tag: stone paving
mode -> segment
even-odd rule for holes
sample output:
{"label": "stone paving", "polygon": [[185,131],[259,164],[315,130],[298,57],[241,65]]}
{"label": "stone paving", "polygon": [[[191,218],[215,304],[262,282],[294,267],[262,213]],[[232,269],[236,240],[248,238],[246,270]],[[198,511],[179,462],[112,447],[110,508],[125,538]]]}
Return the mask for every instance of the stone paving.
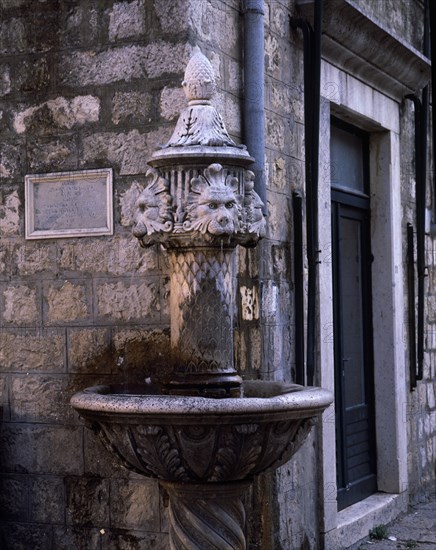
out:
{"label": "stone paving", "polygon": [[387,525],[385,537],[381,540],[377,540],[368,536],[357,543],[349,547],[348,550],[377,550],[400,549],[436,550],[436,495],[428,502],[418,504],[413,506],[408,513],[401,516],[392,523]]}

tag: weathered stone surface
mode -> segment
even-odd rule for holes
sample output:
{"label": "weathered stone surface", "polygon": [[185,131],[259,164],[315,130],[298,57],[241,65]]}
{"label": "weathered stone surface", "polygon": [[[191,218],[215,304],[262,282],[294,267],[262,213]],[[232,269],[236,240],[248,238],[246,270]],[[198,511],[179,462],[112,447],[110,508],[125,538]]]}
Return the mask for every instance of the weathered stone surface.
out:
{"label": "weathered stone surface", "polygon": [[45,477],[33,478],[30,483],[30,520],[37,523],[54,524],[61,524],[64,520],[64,504],[65,500],[64,485],[63,479],[59,477],[43,476]]}
{"label": "weathered stone surface", "polygon": [[4,64],[0,64],[0,97],[4,96],[10,93],[11,89],[11,84],[10,69],[9,65]]}
{"label": "weathered stone surface", "polygon": [[5,549],[24,550],[32,549],[33,550],[45,550],[51,546],[52,537],[51,526],[43,526],[13,523],[6,523],[0,526],[0,547]]}
{"label": "weathered stone surface", "polygon": [[39,319],[39,306],[37,300],[37,289],[23,285],[17,286],[9,286],[3,291],[4,299],[3,322],[31,326]]}
{"label": "weathered stone surface", "polygon": [[120,134],[105,132],[92,135],[84,138],[83,143],[83,156],[81,163],[83,167],[90,163],[97,165],[110,165],[115,166],[121,175],[138,174],[145,173],[148,168],[147,159],[155,145],[148,145],[147,135],[139,133],[137,129],[129,132]]}
{"label": "weathered stone surface", "polygon": [[130,328],[122,328],[118,329],[113,332],[113,344],[114,354],[116,358],[117,364],[127,378],[136,375],[136,380],[139,376],[143,379],[155,374],[162,374],[166,367],[168,369],[167,361],[170,348],[170,342],[168,334],[160,330],[148,330],[141,326]]}
{"label": "weathered stone surface", "polygon": [[28,479],[24,476],[19,478],[9,477],[0,477],[0,518],[4,521],[28,521]]}
{"label": "weathered stone surface", "polygon": [[131,37],[139,37],[145,33],[146,15],[144,3],[144,0],[135,0],[132,2],[121,2],[115,3],[112,9],[109,13],[109,41],[114,41]]}
{"label": "weathered stone surface", "polygon": [[7,142],[2,140],[2,152],[0,158],[0,178],[16,178],[18,175],[23,173],[22,167],[25,159],[25,153],[24,144],[20,141],[11,141]]}
{"label": "weathered stone surface", "polygon": [[111,481],[111,524],[113,527],[126,529],[140,529],[146,527],[147,531],[158,532],[160,527],[159,516],[159,490],[156,481],[146,479],[142,480],[137,479],[131,480],[116,479]]}
{"label": "weathered stone surface", "polygon": [[93,372],[112,373],[113,361],[111,361],[111,344],[110,331],[105,328],[100,329],[92,328],[87,329],[70,329],[68,333],[68,372],[87,373]]}
{"label": "weathered stone surface", "polygon": [[[272,196],[268,196],[268,204],[272,204],[273,200],[275,207],[268,209],[269,215],[269,237],[273,240],[282,242],[289,239],[291,219],[291,214],[289,200],[287,196],[278,194],[274,197]],[[281,200],[275,200],[279,198]]]}
{"label": "weathered stone surface", "polygon": [[84,433],[84,475],[92,477],[91,476],[108,478],[117,477],[124,477],[130,473],[120,464],[120,463],[113,454],[109,453],[94,433],[90,430],[86,429]]}
{"label": "weathered stone surface", "polygon": [[[83,468],[82,428],[58,427],[48,425],[5,423],[0,428],[0,456],[3,472],[8,473],[27,473],[59,475],[81,475]],[[68,452],[53,452],[55,449],[68,449]]]}
{"label": "weathered stone surface", "polygon": [[0,53],[8,54],[23,53],[36,53],[49,51],[57,42],[58,18],[58,13],[53,13],[45,12],[43,17],[39,14],[26,20],[25,18],[13,17],[8,19],[4,18],[0,21],[0,35],[2,38],[0,44]]}
{"label": "weathered stone surface", "polygon": [[80,5],[69,7],[68,13],[65,21],[65,25],[62,29],[62,38],[66,46],[90,47],[98,40],[99,34],[98,22],[99,16],[97,9],[90,3],[83,3]]}
{"label": "weathered stone surface", "polygon": [[160,100],[160,108],[161,116],[167,120],[175,120],[186,106],[186,99],[185,95],[183,91],[180,87],[176,88],[172,88],[167,86],[162,89]]}
{"label": "weathered stone surface", "polygon": [[154,78],[169,74],[181,74],[188,58],[188,50],[187,46],[159,41],[145,46],[139,46],[135,45],[116,48],[98,53],[93,51],[83,52],[77,52],[72,55],[61,57],[59,65],[59,81],[64,85],[73,87],[82,86],[108,84],[120,81],[128,82],[138,78]]}
{"label": "weathered stone surface", "polygon": [[65,479],[67,499],[66,520],[68,525],[106,525],[109,514],[109,481],[93,477],[84,477],[80,478],[72,477]]}
{"label": "weathered stone surface", "polygon": [[115,125],[128,123],[139,124],[149,122],[152,118],[153,114],[151,110],[151,104],[152,98],[151,93],[134,91],[132,92],[116,92],[112,101],[112,120]]}
{"label": "weathered stone surface", "polygon": [[159,288],[158,281],[154,280],[149,280],[145,282],[122,282],[112,283],[108,282],[99,284],[96,289],[97,311],[98,318],[130,321],[142,319],[155,320],[159,317],[160,306],[159,297]]}
{"label": "weathered stone surface", "polygon": [[132,533],[113,533],[109,531],[108,535],[105,539],[104,538],[107,550],[167,550],[169,546],[168,536],[163,534],[146,534],[138,532]]}
{"label": "weathered stone surface", "polygon": [[57,138],[37,138],[33,139],[28,143],[27,150],[27,155],[30,171],[35,172],[67,171],[77,169],[78,161],[78,153],[77,149],[76,136],[64,136]]}
{"label": "weathered stone surface", "polygon": [[62,422],[67,422],[73,418],[74,414],[69,404],[70,395],[68,389],[68,383],[66,377],[56,377],[44,375],[34,375],[28,374],[24,377],[15,377],[11,382],[11,419],[16,421],[51,422],[57,423]]}
{"label": "weathered stone surface", "polygon": [[100,102],[99,98],[89,95],[84,96],[78,96],[70,100],[62,97],[47,101],[39,105],[29,107],[15,114],[13,125],[14,129],[19,135],[31,129],[39,133],[52,132],[61,129],[70,129],[74,127],[98,121],[100,112]]}
{"label": "weathered stone surface", "polygon": [[33,61],[23,60],[19,65],[15,72],[15,77],[13,83],[14,90],[21,92],[34,92],[48,87],[50,83],[50,69],[48,60],[45,56],[40,58],[31,60]]}
{"label": "weathered stone surface", "polygon": [[176,2],[172,0],[154,0],[153,4],[157,15],[160,26],[163,32],[171,35],[180,32],[184,32],[189,27],[190,21],[190,12],[191,14],[190,3],[188,0],[183,0]]}
{"label": "weathered stone surface", "polygon": [[222,50],[232,54],[237,58],[238,52],[238,46],[240,37],[238,21],[239,21],[239,13],[237,9],[231,9],[227,3],[221,2],[192,2],[191,7],[190,22],[199,39],[204,41]]}
{"label": "weathered stone surface", "polygon": [[143,274],[157,269],[157,258],[155,249],[142,250],[132,236],[116,236],[111,239],[99,240],[87,240],[83,239],[61,246],[59,264],[64,271],[78,271],[83,273],[110,274],[118,276],[130,273],[135,274]]}
{"label": "weathered stone surface", "polygon": [[[107,538],[105,532],[101,533],[101,528],[86,528],[82,526],[78,527],[69,527],[59,526],[54,528],[53,533],[53,543],[55,550],[69,550],[73,549],[88,550],[94,550],[97,548],[105,548],[104,544]],[[106,525],[107,521],[102,524]]]}
{"label": "weathered stone surface", "polygon": [[81,284],[74,284],[68,281],[62,283],[50,284],[46,292],[47,308],[47,320],[49,324],[63,324],[74,321],[89,319],[90,308],[87,302],[87,293],[85,285]]}
{"label": "weathered stone surface", "polygon": [[9,235],[17,235],[20,231],[20,214],[19,210],[21,203],[17,191],[13,191],[8,193],[0,189],[0,233],[2,236]]}
{"label": "weathered stone surface", "polygon": [[25,372],[36,371],[50,373],[60,373],[64,371],[64,352],[65,338],[63,333],[58,333],[54,331],[32,331],[23,329],[22,331],[9,332],[5,330],[0,332],[0,370],[4,371]]}
{"label": "weathered stone surface", "polygon": [[57,249],[55,243],[45,243],[42,247],[40,243],[32,242],[20,242],[22,241],[10,245],[10,251],[12,258],[12,265],[11,267],[16,274],[21,276],[34,275],[38,273],[45,272],[58,273],[57,256]]}

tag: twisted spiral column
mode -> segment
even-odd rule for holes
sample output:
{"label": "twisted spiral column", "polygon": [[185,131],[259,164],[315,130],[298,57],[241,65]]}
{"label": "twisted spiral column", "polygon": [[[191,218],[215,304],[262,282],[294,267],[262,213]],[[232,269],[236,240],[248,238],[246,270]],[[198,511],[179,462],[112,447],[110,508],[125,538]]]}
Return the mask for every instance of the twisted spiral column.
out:
{"label": "twisted spiral column", "polygon": [[241,499],[249,486],[248,482],[242,482],[223,484],[182,484],[160,481],[169,494],[170,544],[170,550],[246,550],[245,527],[245,510]]}

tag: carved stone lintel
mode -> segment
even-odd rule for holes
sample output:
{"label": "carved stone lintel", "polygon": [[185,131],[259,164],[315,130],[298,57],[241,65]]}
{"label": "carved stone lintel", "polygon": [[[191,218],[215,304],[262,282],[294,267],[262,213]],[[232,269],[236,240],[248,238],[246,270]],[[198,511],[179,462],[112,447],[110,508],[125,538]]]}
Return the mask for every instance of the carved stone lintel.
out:
{"label": "carved stone lintel", "polygon": [[246,550],[245,525],[246,516],[242,499],[250,483],[215,484],[207,486],[196,484],[181,484],[166,482],[160,482],[169,495],[170,545],[170,550],[201,550],[223,548]]}

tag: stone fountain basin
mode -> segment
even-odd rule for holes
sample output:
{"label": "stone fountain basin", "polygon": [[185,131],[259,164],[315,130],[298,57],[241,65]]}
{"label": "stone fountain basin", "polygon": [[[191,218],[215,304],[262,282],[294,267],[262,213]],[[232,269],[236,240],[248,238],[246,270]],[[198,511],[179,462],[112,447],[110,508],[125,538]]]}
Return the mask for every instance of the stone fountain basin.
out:
{"label": "stone fountain basin", "polygon": [[96,386],[75,394],[70,401],[72,405],[97,433],[107,448],[118,457],[127,468],[143,475],[168,481],[187,482],[224,482],[247,479],[272,467],[276,467],[288,461],[304,442],[317,416],[331,404],[333,399],[331,392],[319,388],[260,381],[244,381],[243,386],[243,397],[219,399],[193,396],[160,395],[157,389],[150,386],[131,388],[119,386]]}

